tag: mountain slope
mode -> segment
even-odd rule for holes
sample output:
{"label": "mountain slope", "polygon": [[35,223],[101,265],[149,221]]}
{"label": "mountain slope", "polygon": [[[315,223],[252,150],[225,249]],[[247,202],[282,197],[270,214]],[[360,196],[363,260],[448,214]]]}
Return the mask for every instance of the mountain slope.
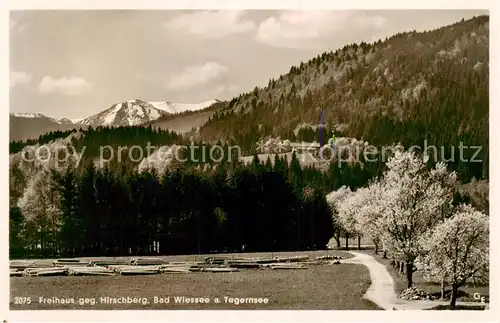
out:
{"label": "mountain slope", "polygon": [[156,102],[148,102],[156,108],[167,112],[170,114],[177,114],[186,112],[190,112],[202,110],[220,101],[215,99],[213,100],[197,103],[173,103],[168,101]]}
{"label": "mountain slope", "polygon": [[177,107],[180,106],[187,109],[180,113],[170,114],[162,117],[149,123],[147,123],[154,128],[173,131],[179,133],[187,133],[194,129],[198,129],[206,123],[210,119],[217,109],[223,107],[227,103],[217,100],[213,100],[198,104],[176,104]]}
{"label": "mountain slope", "polygon": [[450,147],[458,147],[462,141],[465,146],[482,146],[482,162],[471,165],[460,164],[457,156],[452,163],[454,167],[468,169],[466,177],[487,178],[488,161],[489,57],[489,16],[480,16],[431,31],[399,33],[383,41],[348,45],[334,52],[326,52],[296,66],[292,66],[288,74],[270,80],[267,87],[254,89],[235,98],[219,109],[199,131],[199,136],[205,140],[228,139],[251,152],[259,138],[270,136],[293,140],[320,141],[318,124],[322,118],[323,131],[335,131],[338,135],[361,139],[376,145],[388,145],[399,142],[407,148],[416,144],[423,146],[424,142],[449,151]]}

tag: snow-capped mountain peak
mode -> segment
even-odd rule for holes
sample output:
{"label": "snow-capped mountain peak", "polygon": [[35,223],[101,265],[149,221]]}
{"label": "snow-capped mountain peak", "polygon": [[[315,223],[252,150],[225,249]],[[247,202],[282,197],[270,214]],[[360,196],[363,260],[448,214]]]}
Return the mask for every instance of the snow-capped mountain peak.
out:
{"label": "snow-capped mountain peak", "polygon": [[10,115],[17,117],[26,118],[31,118],[29,119],[38,118],[47,118],[46,116],[40,113],[10,113]]}
{"label": "snow-capped mountain peak", "polygon": [[73,123],[70,119],[64,118],[52,118],[40,113],[10,113],[10,115],[15,117],[29,119],[46,119],[58,124],[73,124]]}
{"label": "snow-capped mountain peak", "polygon": [[113,106],[99,113],[84,119],[78,122],[79,124],[84,125],[111,126],[132,126],[155,120],[168,113],[157,108],[148,102],[137,99],[135,99],[113,105]]}

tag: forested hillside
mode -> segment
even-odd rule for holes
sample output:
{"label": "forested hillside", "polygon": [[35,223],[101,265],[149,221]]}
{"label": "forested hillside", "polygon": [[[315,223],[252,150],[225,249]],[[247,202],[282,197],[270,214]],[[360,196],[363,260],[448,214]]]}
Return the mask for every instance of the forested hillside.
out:
{"label": "forested hillside", "polygon": [[[266,88],[257,88],[230,101],[225,108],[218,111],[200,130],[200,137],[206,139],[227,138],[250,150],[258,139],[270,135],[293,140],[319,141],[318,126],[321,111],[328,130],[334,130],[339,135],[356,138],[377,146],[399,143],[408,148],[414,144],[424,148],[424,142],[437,147],[442,159],[447,159],[451,168],[457,170],[462,181],[467,182],[473,177],[488,178],[489,40],[489,17],[482,16],[431,31],[399,33],[384,41],[348,45],[334,52],[326,52],[296,66],[292,66],[289,73],[270,80]],[[460,162],[458,148],[461,142],[466,146],[483,146],[480,155],[481,163]],[[471,158],[475,151],[466,149],[465,158]],[[452,154],[455,161],[450,161]]]}

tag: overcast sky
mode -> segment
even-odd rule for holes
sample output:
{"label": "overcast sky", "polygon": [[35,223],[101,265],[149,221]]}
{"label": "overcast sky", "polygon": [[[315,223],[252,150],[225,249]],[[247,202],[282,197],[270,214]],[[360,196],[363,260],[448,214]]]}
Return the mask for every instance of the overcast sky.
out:
{"label": "overcast sky", "polygon": [[229,99],[256,86],[265,86],[270,78],[288,72],[291,65],[296,65],[328,50],[334,50],[350,43],[364,41],[370,42],[402,31],[432,29],[488,12],[484,11],[320,11],[107,11],[61,11],[14,11],[10,17],[10,106],[10,112],[39,112],[49,116],[77,118],[91,115],[107,108],[115,103],[137,98],[148,101],[164,101],[193,103],[215,99]]}

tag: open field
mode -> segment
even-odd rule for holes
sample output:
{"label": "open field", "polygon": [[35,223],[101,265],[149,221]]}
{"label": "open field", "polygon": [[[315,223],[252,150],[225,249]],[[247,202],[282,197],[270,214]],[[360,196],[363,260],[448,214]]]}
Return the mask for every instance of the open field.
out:
{"label": "open field", "polygon": [[[48,277],[14,277],[10,279],[11,284],[10,305],[12,310],[67,309],[183,309],[307,309],[340,310],[369,310],[378,309],[376,305],[362,298],[370,284],[370,280],[367,268],[363,266],[350,264],[338,265],[308,265],[307,269],[295,270],[250,269],[231,273],[211,273],[201,272],[181,274],[167,274],[136,276],[106,276],[74,277],[70,276]],[[99,301],[106,296],[114,298],[124,297],[146,298],[147,304],[106,304]],[[231,298],[268,298],[268,304],[236,304],[226,302],[224,296]],[[208,297],[211,302],[207,304],[197,304],[175,303],[174,296],[199,297]],[[56,297],[60,299],[73,298],[74,304],[39,304],[39,297],[49,298]],[[300,255],[308,255],[312,258],[326,254],[325,250],[313,252],[286,252],[274,253],[275,256]],[[154,304],[154,296],[162,298],[170,297],[170,304]],[[168,256],[174,261],[193,260],[193,256]],[[15,304],[19,297],[31,297],[31,304]],[[95,305],[87,304],[79,305],[80,298],[90,300],[95,299]],[[238,256],[253,257],[259,255],[269,256],[270,252],[260,254],[238,254]],[[346,256],[344,252],[329,251],[330,255]],[[216,296],[220,301],[219,305],[214,303]]]}
{"label": "open field", "polygon": [[[359,251],[372,256],[378,261],[386,266],[394,281],[396,294],[400,293],[407,288],[406,276],[403,274],[398,274],[390,263],[390,259],[383,259],[381,251],[377,256],[372,249],[371,251]],[[474,299],[474,294],[477,293],[485,297],[486,301],[489,301],[489,285],[475,285],[469,284],[468,286],[459,288],[459,296],[456,301],[467,302],[480,302],[476,299]],[[440,297],[441,293],[441,287],[440,283],[426,282],[421,273],[418,271],[413,274],[413,286],[417,287],[435,296]],[[452,289],[448,286],[446,289],[448,296]]]}

